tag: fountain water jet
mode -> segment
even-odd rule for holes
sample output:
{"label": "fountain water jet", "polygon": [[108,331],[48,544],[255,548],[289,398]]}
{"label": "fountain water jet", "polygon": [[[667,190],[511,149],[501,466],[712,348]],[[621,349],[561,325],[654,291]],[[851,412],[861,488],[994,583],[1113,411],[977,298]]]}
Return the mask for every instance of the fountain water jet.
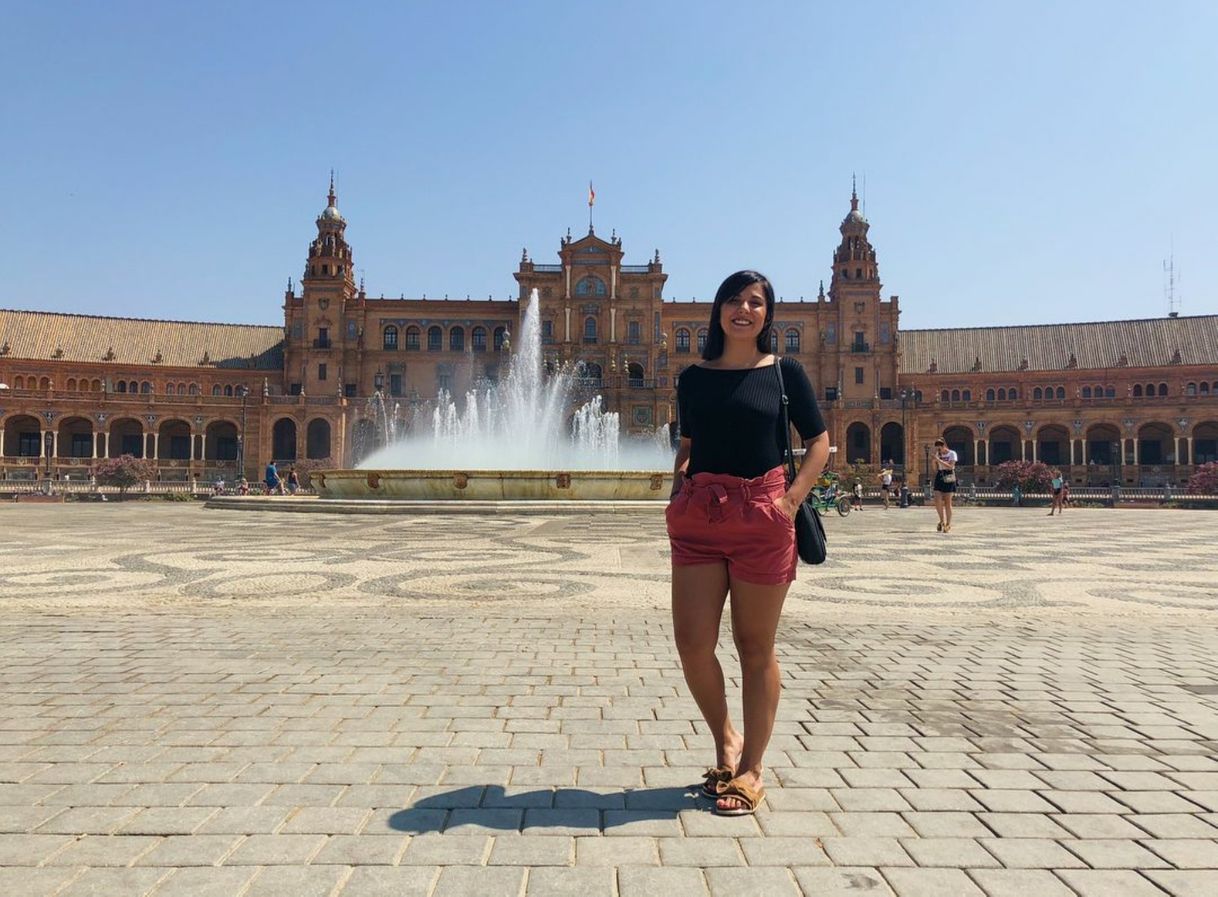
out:
{"label": "fountain water jet", "polygon": [[525,308],[519,347],[512,357],[508,376],[500,383],[477,384],[465,394],[463,409],[445,392],[428,408],[416,407],[408,426],[404,426],[396,404],[391,414],[379,392],[369,405],[385,445],[360,462],[355,470],[319,471],[312,476],[322,498],[473,499],[541,500],[584,499],[665,499],[673,458],[666,425],[647,440],[622,440],[619,413],[604,411],[601,395],[592,396],[567,417],[575,395],[587,386],[582,365],[567,365],[549,371],[543,360],[538,295],[534,289]]}

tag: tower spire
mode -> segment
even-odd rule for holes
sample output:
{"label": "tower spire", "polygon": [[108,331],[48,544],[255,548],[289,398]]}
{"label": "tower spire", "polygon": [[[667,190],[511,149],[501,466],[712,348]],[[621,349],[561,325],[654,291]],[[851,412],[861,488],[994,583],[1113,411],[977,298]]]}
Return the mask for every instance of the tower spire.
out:
{"label": "tower spire", "polygon": [[336,206],[336,198],[334,178],[334,170],[330,169],[330,180],[328,198],[328,206]]}
{"label": "tower spire", "polygon": [[858,201],[856,185],[856,177],[854,173],[852,173],[852,186],[851,207],[852,211],[858,211]]}

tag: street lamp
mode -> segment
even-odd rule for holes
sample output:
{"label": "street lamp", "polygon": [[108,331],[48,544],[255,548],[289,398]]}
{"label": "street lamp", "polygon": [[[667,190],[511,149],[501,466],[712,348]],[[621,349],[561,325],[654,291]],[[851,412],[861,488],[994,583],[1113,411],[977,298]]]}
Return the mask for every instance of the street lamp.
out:
{"label": "street lamp", "polygon": [[382,370],[378,369],[374,376],[374,386],[375,392],[379,393],[382,391],[384,384],[384,375]]}
{"label": "street lamp", "polygon": [[54,442],[54,435],[52,431],[47,430],[44,435],[46,473],[48,481],[50,479],[52,467],[52,458]]}
{"label": "street lamp", "polygon": [[906,478],[908,480],[908,473],[904,469],[907,464],[907,448],[909,444],[907,425],[907,406],[908,402],[915,399],[915,391],[904,387],[899,394],[901,404],[902,424],[902,436],[901,455],[900,462]]}
{"label": "street lamp", "polygon": [[246,430],[246,401],[249,391],[247,386],[243,384],[237,387],[237,393],[241,399],[241,430],[238,436],[237,446],[238,474],[239,478],[245,476],[244,437]]}

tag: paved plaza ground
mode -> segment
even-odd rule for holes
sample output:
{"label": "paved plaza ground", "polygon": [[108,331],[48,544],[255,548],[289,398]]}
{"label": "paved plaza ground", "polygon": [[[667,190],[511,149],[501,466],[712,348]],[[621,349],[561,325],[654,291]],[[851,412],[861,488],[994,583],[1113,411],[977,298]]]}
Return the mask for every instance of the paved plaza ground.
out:
{"label": "paved plaza ground", "polygon": [[[755,818],[719,819],[691,787],[711,760],[703,725],[682,681],[668,627],[668,554],[660,511],[569,517],[366,517],[217,511],[184,504],[130,502],[119,505],[0,506],[0,895],[190,895],[364,897],[375,895],[572,895],[602,897],[765,895],[1101,897],[1218,895],[1218,513],[1083,509],[1049,520],[1041,509],[961,509],[951,535],[935,534],[933,511],[878,509],[827,520],[832,561],[820,569],[801,567],[778,637],[785,690],[768,762],[768,802]],[[726,629],[723,646],[735,702],[739,677]]]}

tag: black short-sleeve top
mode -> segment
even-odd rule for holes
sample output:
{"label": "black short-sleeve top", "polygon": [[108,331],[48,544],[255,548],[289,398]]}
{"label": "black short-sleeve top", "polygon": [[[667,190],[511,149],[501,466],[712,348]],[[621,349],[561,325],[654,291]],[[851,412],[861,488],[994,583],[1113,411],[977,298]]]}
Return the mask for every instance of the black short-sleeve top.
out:
{"label": "black short-sleeve top", "polygon": [[[691,439],[691,453],[686,475],[705,472],[754,478],[784,463],[785,440],[782,431],[781,394],[777,375],[772,365],[748,369],[718,369],[692,365],[680,374],[677,391],[680,436]],[[826,427],[816,401],[813,387],[803,367],[796,359],[783,357],[780,361],[787,396],[790,421],[805,442],[825,432]]]}

